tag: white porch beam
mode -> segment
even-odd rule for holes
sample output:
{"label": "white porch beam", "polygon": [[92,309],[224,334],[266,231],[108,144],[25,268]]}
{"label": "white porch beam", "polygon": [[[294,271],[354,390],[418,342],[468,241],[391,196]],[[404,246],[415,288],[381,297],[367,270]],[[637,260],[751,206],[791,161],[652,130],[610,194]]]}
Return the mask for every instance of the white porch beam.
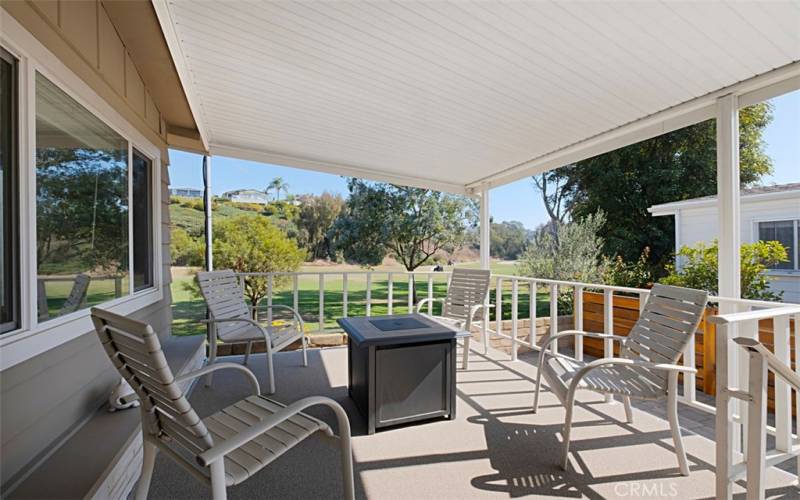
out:
{"label": "white porch beam", "polygon": [[489,188],[488,184],[481,185],[480,198],[480,265],[482,269],[490,269],[490,209]]}

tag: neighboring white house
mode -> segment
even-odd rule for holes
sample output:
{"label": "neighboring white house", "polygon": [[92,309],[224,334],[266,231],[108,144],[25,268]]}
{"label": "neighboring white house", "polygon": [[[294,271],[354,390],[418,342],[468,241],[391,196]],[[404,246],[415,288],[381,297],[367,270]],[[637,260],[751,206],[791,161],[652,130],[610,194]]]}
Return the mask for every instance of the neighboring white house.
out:
{"label": "neighboring white house", "polygon": [[[743,242],[755,242],[759,240],[778,240],[788,249],[789,261],[778,265],[769,271],[772,278],[771,289],[783,292],[783,301],[800,303],[800,259],[798,253],[800,233],[800,183],[792,183],[772,186],[762,186],[741,190],[741,238]],[[651,206],[648,210],[653,216],[675,216],[675,245],[676,251],[683,246],[692,246],[700,242],[710,242],[719,236],[719,232],[716,203],[716,195]]]}
{"label": "neighboring white house", "polygon": [[269,201],[267,194],[261,191],[250,189],[241,189],[226,192],[222,194],[222,197],[235,202],[246,203],[256,203],[267,204]]}
{"label": "neighboring white house", "polygon": [[203,198],[204,194],[203,189],[186,187],[181,187],[177,188],[170,188],[168,193],[172,196],[176,196],[194,198]]}

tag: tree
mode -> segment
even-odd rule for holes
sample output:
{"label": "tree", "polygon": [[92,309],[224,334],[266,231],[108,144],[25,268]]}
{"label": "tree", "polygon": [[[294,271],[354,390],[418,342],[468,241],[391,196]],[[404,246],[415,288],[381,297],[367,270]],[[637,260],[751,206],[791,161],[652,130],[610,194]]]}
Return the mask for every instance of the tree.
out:
{"label": "tree", "polygon": [[204,249],[205,246],[202,237],[192,237],[185,229],[178,227],[172,227],[171,232],[170,245],[172,264],[178,266],[203,266],[205,258]]}
{"label": "tree", "polygon": [[466,198],[425,189],[399,186],[350,178],[348,182],[349,197],[333,228],[333,233],[337,249],[343,252],[345,259],[362,265],[371,266],[379,265],[387,255],[393,255],[408,271],[413,271],[430,260],[440,250],[451,251],[463,244],[469,228],[477,224],[475,203]]}
{"label": "tree", "polygon": [[527,230],[520,221],[505,221],[504,222],[491,224],[490,239],[490,243],[491,255],[508,260],[516,260],[522,254],[532,237],[532,231]]}
{"label": "tree", "polygon": [[281,191],[288,193],[289,184],[284,181],[282,177],[275,177],[270,183],[265,190],[265,194],[269,195],[268,194],[270,190],[275,191],[276,195],[276,201],[280,201],[280,195]]}
{"label": "tree", "polygon": [[570,197],[570,190],[572,186],[569,182],[568,167],[562,167],[562,168],[549,171],[531,177],[535,187],[540,193],[542,200],[551,222],[550,226],[551,230],[559,224],[564,223],[568,216],[568,204]]}
{"label": "tree", "polygon": [[[787,249],[778,241],[760,241],[755,243],[749,243],[741,245],[741,292],[743,298],[750,299],[780,301],[783,293],[769,290],[769,281],[768,268],[788,260]],[[673,263],[667,266],[668,275],[659,281],[662,283],[704,290],[714,294],[718,294],[718,243],[715,239],[711,246],[701,243],[691,247],[683,246],[676,255],[683,260],[679,269]]]}
{"label": "tree", "polygon": [[[654,263],[664,263],[670,256],[674,247],[674,221],[667,217],[652,217],[646,209],[653,205],[716,194],[716,155],[715,120],[709,120],[650,139],[559,169],[558,174],[567,180],[559,185],[559,193],[568,199],[567,206],[573,218],[582,219],[600,210],[606,213],[607,220],[601,231],[605,239],[604,254],[610,257],[621,255],[625,261],[637,260],[645,246],[650,248],[650,260]],[[750,186],[772,170],[771,160],[766,153],[762,132],[772,118],[771,106],[766,102],[745,108],[740,111],[740,135],[741,183]]]}
{"label": "tree", "polygon": [[[267,218],[242,215],[223,220],[214,226],[214,239],[213,246],[215,265],[221,269],[231,269],[237,272],[287,272],[296,271],[304,260],[304,253],[295,242],[287,237]],[[248,277],[245,281],[245,294],[254,306],[267,294],[267,279],[258,277]],[[282,284],[284,280],[274,280],[274,287]]]}
{"label": "tree", "polygon": [[299,215],[296,221],[299,233],[298,241],[301,246],[308,250],[310,259],[325,258],[334,258],[335,254],[330,233],[332,227],[345,204],[344,199],[339,195],[326,192],[318,196],[311,195],[303,196],[300,200],[300,206]]}

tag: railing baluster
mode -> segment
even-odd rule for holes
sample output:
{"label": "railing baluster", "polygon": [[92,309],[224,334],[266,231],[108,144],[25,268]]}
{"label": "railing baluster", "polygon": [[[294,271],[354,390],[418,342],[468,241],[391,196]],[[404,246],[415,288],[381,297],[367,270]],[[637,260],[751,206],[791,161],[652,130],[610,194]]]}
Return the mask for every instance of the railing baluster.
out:
{"label": "railing baluster", "polygon": [[387,287],[388,287],[387,292],[387,314],[392,316],[393,312],[393,274],[390,272],[387,277],[387,282],[388,280]]}
{"label": "railing baluster", "polygon": [[[273,301],[273,286],[274,282],[273,278],[273,274],[269,274],[267,280],[267,307],[268,305],[267,314],[267,324],[272,327],[273,313],[272,309]],[[253,307],[256,308],[258,304],[253,304]]]}
{"label": "railing baluster", "polygon": [[429,300],[427,305],[428,315],[433,315],[433,278],[432,274],[428,273],[427,278],[427,297]]}
{"label": "railing baluster", "polygon": [[[559,288],[557,284],[550,284],[550,335],[553,336],[558,333],[558,290]],[[551,343],[550,349],[554,353],[558,353],[558,341],[556,340]]]}
{"label": "railing baluster", "polygon": [[343,273],[343,302],[342,313],[344,318],[348,318],[348,273]]}
{"label": "railing baluster", "polygon": [[511,357],[512,361],[516,361],[518,357],[518,345],[517,341],[518,329],[518,280],[514,279],[512,281],[512,301],[511,305],[512,307],[511,312],[512,328],[511,337],[512,335],[511,344]]}
{"label": "railing baluster", "polygon": [[297,274],[294,274],[292,278],[293,285],[293,307],[298,313],[300,316],[299,305],[299,279]]}
{"label": "railing baluster", "polygon": [[529,341],[531,342],[531,346],[534,347],[537,345],[537,303],[538,283],[534,279],[529,282],[530,307],[529,305],[530,336]]}
{"label": "railing baluster", "polygon": [[372,301],[371,294],[372,276],[372,272],[368,272],[366,276],[366,316],[371,316],[371,309]]}
{"label": "railing baluster", "polygon": [[498,278],[496,282],[495,312],[496,314],[496,331],[498,334],[502,334],[503,330],[502,320],[503,316],[502,302],[503,288],[503,279]]}
{"label": "railing baluster", "polygon": [[[583,286],[576,286],[574,290],[574,305],[573,310],[574,316],[574,328],[579,331],[583,331],[584,329],[583,322],[584,324],[583,297]],[[584,348],[583,335],[575,336],[575,355],[578,360],[583,360],[584,352]]]}
{"label": "railing baluster", "polygon": [[[747,442],[743,437],[747,435],[748,427],[748,417],[745,404],[739,400],[734,405],[736,414],[738,415],[741,424],[737,435],[738,445],[743,455],[747,456]],[[744,349],[738,348],[736,350],[738,377],[736,387],[741,388],[747,387],[748,383],[749,354]],[[742,323],[739,329],[740,336],[759,340],[758,328],[760,323],[756,320],[750,320]]]}
{"label": "railing baluster", "polygon": [[409,273],[408,278],[408,310],[409,314],[414,312],[414,275]]}
{"label": "railing baluster", "polygon": [[324,332],[324,296],[325,278],[324,274],[320,273],[319,276],[319,329],[318,327],[319,332]]}
{"label": "railing baluster", "polygon": [[[775,377],[775,387],[774,392],[776,433],[775,438],[775,448],[780,451],[790,451],[792,444],[791,388],[782,377]],[[790,341],[790,317],[786,315],[773,318],[774,336],[774,352],[777,358],[787,366],[791,366]]]}
{"label": "railing baluster", "polygon": [[[614,300],[613,290],[609,289],[604,289],[604,334],[614,335],[613,299]],[[604,339],[603,343],[604,357],[609,358],[613,357],[613,341],[610,339]],[[608,402],[614,400],[613,395],[609,394],[605,394],[605,400]]]}

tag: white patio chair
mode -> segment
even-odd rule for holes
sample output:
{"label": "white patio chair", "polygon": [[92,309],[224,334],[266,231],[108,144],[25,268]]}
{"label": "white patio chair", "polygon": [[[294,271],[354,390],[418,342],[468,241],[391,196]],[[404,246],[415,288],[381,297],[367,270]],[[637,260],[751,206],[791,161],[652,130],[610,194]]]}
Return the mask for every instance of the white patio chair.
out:
{"label": "white patio chair", "polygon": [[[550,389],[566,408],[566,419],[564,427],[564,449],[562,467],[567,468],[574,403],[577,389],[585,389],[604,394],[622,396],[628,424],[633,422],[633,416],[630,399],[667,399],[667,411],[681,474],[688,475],[689,470],[679,428],[677,406],[678,373],[696,373],[695,368],[676,364],[690,342],[701,319],[707,302],[708,294],[702,291],[656,284],[652,289],[643,311],[627,337],[570,330],[545,337],[540,353],[533,411],[537,412],[542,378],[546,380]],[[586,363],[564,355],[553,353],[549,347],[561,337],[582,336],[613,340],[620,342],[620,357],[600,359]]]}
{"label": "white patio chair", "polygon": [[[91,276],[80,272],[75,278],[69,295],[58,312],[58,317],[75,311],[85,306],[88,292],[88,288],[91,281]],[[38,317],[39,321],[50,319],[47,300],[46,285],[44,280],[40,279],[37,282],[37,295]]]}
{"label": "white patio chair", "polygon": [[[226,488],[243,482],[309,436],[318,431],[334,437],[332,429],[327,423],[301,412],[310,406],[323,405],[330,407],[336,415],[342,456],[342,477],[345,498],[352,499],[354,495],[353,471],[349,420],[343,408],[332,399],[318,396],[307,397],[287,406],[260,395],[259,384],[255,376],[247,367],[232,363],[214,364],[175,378],[167,363],[157,336],[149,325],[93,307],[91,312],[96,331],[107,354],[118,371],[138,395],[142,422],[143,450],[142,472],[135,494],[137,500],[146,500],[152,476],[157,452],[162,451],[202,482],[210,486],[214,500],[226,499]],[[220,369],[240,370],[252,387],[254,394],[201,420],[178,384]]]}
{"label": "white patio chair", "polygon": [[[480,269],[474,269],[454,268],[449,281],[447,296],[443,298],[427,298],[418,302],[416,310],[421,314],[423,306],[430,302],[437,301],[443,302],[441,316],[433,316],[433,317],[471,333],[471,327],[476,315],[483,312],[487,302],[491,271]],[[462,369],[468,369],[468,359],[470,336],[465,336],[462,363]],[[485,345],[487,341],[486,323],[482,320],[482,333]]]}
{"label": "white patio chair", "polygon": [[[209,354],[209,364],[214,363],[217,356],[217,340],[231,344],[246,343],[245,365],[248,361],[253,341],[265,340],[267,355],[267,369],[270,394],[275,392],[274,370],[272,359],[273,353],[283,349],[298,339],[302,339],[303,363],[307,367],[307,340],[304,330],[304,323],[298,312],[288,306],[280,305],[265,306],[269,309],[283,309],[291,312],[293,320],[287,324],[277,326],[262,324],[255,320],[254,309],[246,304],[237,276],[230,270],[207,272],[197,272],[197,279],[201,293],[206,303],[211,318],[205,322],[210,323]],[[212,382],[212,375],[208,374],[206,385],[210,386]]]}

